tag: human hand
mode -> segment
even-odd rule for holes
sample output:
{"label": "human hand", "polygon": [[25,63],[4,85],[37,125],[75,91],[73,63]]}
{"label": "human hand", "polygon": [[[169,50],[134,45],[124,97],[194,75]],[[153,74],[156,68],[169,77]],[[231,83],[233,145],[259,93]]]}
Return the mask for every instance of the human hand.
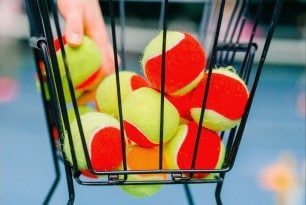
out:
{"label": "human hand", "polygon": [[81,44],[83,36],[86,35],[90,37],[98,46],[102,54],[102,69],[104,74],[107,75],[114,72],[115,67],[114,58],[114,54],[112,45],[109,40],[107,29],[101,12],[98,0],[58,0],[58,7],[65,21],[65,33],[66,39],[68,44],[72,46],[78,46]]}

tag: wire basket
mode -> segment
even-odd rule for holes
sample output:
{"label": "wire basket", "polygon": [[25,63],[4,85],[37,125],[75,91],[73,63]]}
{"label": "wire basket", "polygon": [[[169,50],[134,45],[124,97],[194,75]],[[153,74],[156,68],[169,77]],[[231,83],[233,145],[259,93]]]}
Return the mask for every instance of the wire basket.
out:
{"label": "wire basket", "polygon": [[[28,3],[28,10],[38,16],[30,21],[31,25],[37,31],[30,37],[30,44],[33,49],[40,85],[47,88],[41,90],[50,137],[56,177],[43,204],[48,203],[58,184],[60,176],[59,165],[60,160],[64,163],[69,195],[68,204],[73,204],[75,197],[73,180],[82,185],[94,186],[113,185],[120,185],[124,186],[135,185],[172,184],[183,184],[189,204],[194,204],[189,188],[189,184],[210,183],[216,184],[215,197],[217,204],[222,204],[221,191],[225,174],[233,168],[236,157],[247,121],[261,73],[282,5],[282,1],[278,0],[274,2],[267,28],[257,43],[256,35],[265,5],[265,1],[259,1],[256,5],[256,10],[252,17],[250,13],[251,1],[247,0],[227,1],[223,0],[217,1],[204,0],[142,1],[125,0],[111,1],[100,1],[101,7],[107,8],[109,17],[115,61],[115,71],[118,95],[119,109],[122,109],[119,78],[119,71],[128,70],[126,45],[128,41],[126,37],[126,8],[129,3],[145,4],[154,3],[160,10],[156,19],[156,32],[162,31],[166,34],[169,29],[170,13],[174,17],[170,5],[175,4],[196,4],[202,11],[201,17],[196,24],[198,28],[195,35],[201,44],[206,48],[208,61],[205,71],[208,75],[206,91],[208,91],[213,68],[217,66],[234,66],[238,74],[246,83],[249,90],[249,96],[244,113],[239,124],[232,128],[218,133],[225,147],[225,155],[221,168],[215,169],[199,169],[192,163],[190,169],[167,169],[163,167],[163,145],[159,150],[159,164],[156,169],[138,170],[128,169],[126,163],[126,146],[122,112],[119,117],[122,143],[122,152],[123,160],[122,169],[113,171],[100,171],[94,170],[91,164],[73,86],[70,76],[69,67],[65,58],[65,51],[63,41],[59,41],[65,65],[65,70],[67,77],[66,82],[62,81],[53,41],[63,35],[56,3],[52,1],[42,0]],[[71,107],[74,112],[85,155],[89,172],[97,176],[107,176],[90,179],[84,177],[78,168],[75,150],[71,145],[72,164],[68,162],[63,151],[63,142],[65,137],[69,137],[69,143],[73,145],[73,141],[68,113]],[[128,180],[129,176],[135,174],[167,174],[168,178],[148,180]],[[201,132],[198,128],[192,161],[205,156],[198,156],[197,152]],[[63,88],[63,83],[68,84],[72,100],[70,104],[66,104]],[[165,74],[165,55],[166,35],[164,34],[162,56],[162,83]],[[205,178],[196,178],[192,176],[198,173],[214,173],[213,177]],[[251,18],[253,23],[247,36],[242,38],[242,34],[247,28],[247,21]],[[209,95],[203,94],[202,108],[205,108]],[[160,129],[163,130],[163,109],[161,109],[160,118]],[[161,88],[161,106],[163,108],[165,92]],[[205,110],[201,109],[199,125],[203,121]],[[117,51],[121,58],[121,64],[118,64]],[[224,12],[228,5],[232,5],[230,11]],[[60,138],[54,140],[55,131]],[[161,130],[160,141],[163,142],[163,135]],[[45,69],[41,69],[42,63]]]}

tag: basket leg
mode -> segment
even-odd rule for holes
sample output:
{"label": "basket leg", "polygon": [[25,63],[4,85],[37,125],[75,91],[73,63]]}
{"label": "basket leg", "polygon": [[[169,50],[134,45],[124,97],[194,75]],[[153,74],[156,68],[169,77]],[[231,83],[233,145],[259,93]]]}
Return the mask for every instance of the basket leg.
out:
{"label": "basket leg", "polygon": [[218,205],[222,205],[221,195],[221,191],[223,183],[224,182],[220,182],[219,184],[218,182],[215,193],[216,203]]}
{"label": "basket leg", "polygon": [[[215,193],[216,204],[218,205],[222,205],[221,194],[221,192],[223,185],[223,180],[222,180],[222,181],[217,183]],[[221,178],[224,179],[225,173],[220,173],[220,176]]]}
{"label": "basket leg", "polygon": [[67,184],[68,189],[69,197],[67,204],[68,205],[72,205],[74,204],[75,196],[74,186],[73,182],[73,178],[70,166],[65,162],[64,163],[66,176]]}
{"label": "basket leg", "polygon": [[183,184],[186,197],[189,205],[194,205],[194,203],[192,195],[188,184]]}
{"label": "basket leg", "polygon": [[53,182],[51,187],[50,188],[48,193],[44,200],[43,204],[46,205],[48,204],[53,194],[59,183],[60,177],[59,162],[57,157],[56,150],[54,143],[54,142],[51,138],[52,144],[52,155],[53,161],[55,172],[55,178]]}
{"label": "basket leg", "polygon": [[36,67],[39,81],[42,95],[42,102],[43,102],[45,118],[47,123],[49,135],[49,140],[51,148],[51,152],[54,168],[55,174],[55,178],[43,202],[43,204],[48,204],[55,190],[59,183],[60,179],[59,160],[58,162],[57,149],[56,142],[54,138],[54,122],[50,110],[53,110],[49,107],[51,106],[50,102],[47,98],[46,90],[44,88],[43,79],[43,75],[38,63],[40,58],[39,56],[39,52],[35,49],[33,49],[33,55],[36,63],[37,63]]}

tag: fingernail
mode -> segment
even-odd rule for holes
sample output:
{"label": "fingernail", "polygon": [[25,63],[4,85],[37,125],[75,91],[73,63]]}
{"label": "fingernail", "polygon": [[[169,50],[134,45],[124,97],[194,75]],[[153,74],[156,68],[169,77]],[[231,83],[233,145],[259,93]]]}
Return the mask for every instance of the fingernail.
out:
{"label": "fingernail", "polygon": [[67,41],[71,44],[77,45],[81,44],[82,39],[81,35],[80,35],[76,33],[72,33],[68,36],[67,37]]}

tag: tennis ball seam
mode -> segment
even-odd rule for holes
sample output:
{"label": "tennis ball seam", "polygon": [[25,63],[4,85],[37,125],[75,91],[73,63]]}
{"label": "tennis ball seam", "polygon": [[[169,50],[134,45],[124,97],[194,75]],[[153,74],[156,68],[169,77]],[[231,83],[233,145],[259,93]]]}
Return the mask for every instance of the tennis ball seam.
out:
{"label": "tennis ball seam", "polygon": [[87,147],[88,147],[89,156],[91,159],[91,146],[88,146],[89,145],[91,145],[95,135],[100,131],[105,128],[113,128],[120,129],[120,127],[121,126],[117,125],[103,124],[103,125],[97,128],[91,133],[88,141]]}
{"label": "tennis ball seam", "polygon": [[[241,118],[234,120],[228,118],[213,110],[207,109],[205,109],[205,111],[202,126],[209,128],[216,131],[220,131],[228,129],[233,127],[237,125],[241,120]],[[191,111],[191,115],[195,120],[196,118],[199,124],[200,113],[202,108],[192,108]],[[211,120],[207,120],[209,119],[214,119],[214,120],[211,124]],[[226,123],[227,126],[223,126],[225,125],[222,123]]]}
{"label": "tennis ball seam", "polygon": [[188,84],[186,85],[182,88],[172,93],[169,94],[172,95],[183,95],[188,92],[189,92],[198,85],[201,80],[202,80],[204,76],[204,72],[201,72],[195,79]]}
{"label": "tennis ball seam", "polygon": [[[172,139],[166,144],[165,148],[167,151],[168,149],[170,153],[166,155],[166,159],[167,159],[167,157],[173,158],[170,156],[177,156],[179,151],[179,149],[174,149],[177,147],[181,147],[184,141],[183,138],[187,137],[188,127],[186,124],[183,124],[178,127],[177,131]],[[172,163],[167,166],[174,168],[179,169],[179,166],[177,162],[177,158],[176,160],[167,160],[167,163]]]}
{"label": "tennis ball seam", "polygon": [[[144,65],[146,61],[157,56],[161,55],[160,51],[162,50],[162,43],[159,43],[163,41],[163,31],[161,31],[156,37],[152,39],[146,47],[145,49],[146,52],[144,53],[141,64]],[[172,49],[173,48],[177,45],[185,38],[185,35],[186,34],[173,31],[168,31],[166,35],[166,48],[165,52]],[[176,34],[177,36],[174,37],[176,37],[178,38],[174,38],[173,35],[170,40],[169,35],[171,34]],[[151,48],[150,50],[146,49],[147,48]]]}
{"label": "tennis ball seam", "polygon": [[228,77],[232,78],[239,81],[243,86],[248,94],[249,96],[249,92],[247,87],[245,83],[241,78],[236,72],[235,68],[232,66],[227,66],[229,67],[222,68],[218,68],[213,70],[213,73],[227,76]]}

